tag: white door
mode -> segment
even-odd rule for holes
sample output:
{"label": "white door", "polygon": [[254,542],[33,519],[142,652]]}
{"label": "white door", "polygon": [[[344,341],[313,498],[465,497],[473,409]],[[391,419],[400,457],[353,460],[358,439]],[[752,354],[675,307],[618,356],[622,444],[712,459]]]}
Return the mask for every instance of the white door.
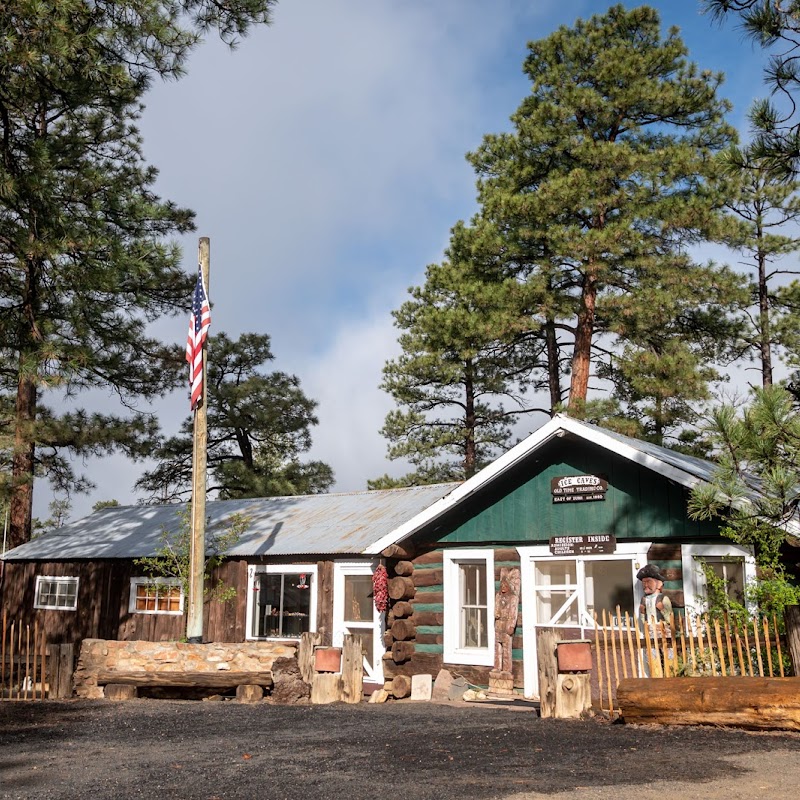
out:
{"label": "white door", "polygon": [[522,584],[521,592],[523,623],[524,692],[526,697],[538,697],[538,666],[536,646],[538,628],[559,628],[577,630],[582,638],[591,635],[595,627],[594,615],[608,612],[611,626],[618,624],[615,615],[616,608],[635,615],[637,602],[636,573],[647,561],[650,542],[631,543],[618,543],[614,554],[593,556],[554,557],[547,546],[519,547]]}
{"label": "white door", "polygon": [[359,635],[362,641],[362,650],[364,657],[364,680],[370,682],[383,683],[382,658],[384,650],[382,638],[383,634],[383,615],[376,610],[373,600],[372,574],[377,562],[335,562],[334,567],[333,646],[341,647],[346,634]]}

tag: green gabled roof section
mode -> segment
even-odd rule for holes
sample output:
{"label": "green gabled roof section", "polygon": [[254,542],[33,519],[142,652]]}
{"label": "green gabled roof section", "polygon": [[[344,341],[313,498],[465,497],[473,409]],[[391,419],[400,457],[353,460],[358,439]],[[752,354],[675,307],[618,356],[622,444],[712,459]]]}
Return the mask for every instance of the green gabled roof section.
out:
{"label": "green gabled roof section", "polygon": [[[718,537],[718,524],[690,520],[687,513],[688,488],[596,445],[582,440],[569,440],[565,438],[545,445],[537,454],[542,457],[535,463],[523,464],[508,472],[503,479],[475,494],[463,504],[463,514],[457,511],[446,519],[437,535],[437,541],[443,544],[529,544],[546,543],[553,535],[584,535],[601,532],[613,534],[618,540],[700,539]],[[609,481],[604,501],[553,504],[550,480],[566,475],[601,475]]]}
{"label": "green gabled roof section", "polygon": [[[717,538],[718,526],[710,522],[696,523],[688,519],[686,506],[689,490],[712,479],[715,464],[558,414],[523,441],[429,507],[368,547],[364,554],[378,554],[387,547],[420,533],[428,540],[451,543],[488,542],[516,544],[546,542],[552,534],[611,532],[621,539],[658,539],[672,537]],[[606,474],[610,485],[605,501],[553,504],[549,484],[550,478],[567,474]]]}

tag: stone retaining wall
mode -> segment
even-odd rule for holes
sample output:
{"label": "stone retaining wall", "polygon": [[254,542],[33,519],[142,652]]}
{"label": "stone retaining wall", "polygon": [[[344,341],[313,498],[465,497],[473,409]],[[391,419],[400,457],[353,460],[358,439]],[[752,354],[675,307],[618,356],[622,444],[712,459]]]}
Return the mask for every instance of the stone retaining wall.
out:
{"label": "stone retaining wall", "polygon": [[97,683],[97,675],[100,670],[118,670],[122,672],[150,671],[165,672],[215,672],[220,670],[262,672],[272,670],[274,659],[295,656],[296,648],[294,644],[263,642],[192,644],[181,642],[117,641],[111,640],[85,639],[82,643],[77,668],[74,675],[74,685],[77,696],[85,698],[103,698],[103,689]]}

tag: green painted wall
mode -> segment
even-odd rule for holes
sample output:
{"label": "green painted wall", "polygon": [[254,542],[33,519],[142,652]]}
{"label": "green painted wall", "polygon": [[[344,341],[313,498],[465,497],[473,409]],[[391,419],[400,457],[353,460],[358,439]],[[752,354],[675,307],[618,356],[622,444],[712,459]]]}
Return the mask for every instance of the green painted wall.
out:
{"label": "green painted wall", "polygon": [[[427,539],[447,544],[546,543],[552,536],[612,533],[619,540],[657,540],[671,538],[682,540],[713,540],[719,537],[718,525],[707,522],[694,522],[688,518],[686,507],[688,492],[685,488],[606,450],[582,441],[571,441],[565,437],[556,440],[529,458],[516,473],[506,477],[491,489],[460,505],[457,517],[449,519]],[[609,486],[604,501],[553,504],[550,483],[554,476],[599,474],[607,478]]]}

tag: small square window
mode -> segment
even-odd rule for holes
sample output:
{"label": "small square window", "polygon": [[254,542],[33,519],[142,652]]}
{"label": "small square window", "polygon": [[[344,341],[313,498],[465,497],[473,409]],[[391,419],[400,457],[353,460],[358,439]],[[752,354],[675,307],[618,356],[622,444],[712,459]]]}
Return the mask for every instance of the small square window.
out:
{"label": "small square window", "polygon": [[62,610],[77,610],[78,577],[51,577],[37,576],[35,589],[34,608],[39,609]]}
{"label": "small square window", "polygon": [[180,581],[174,579],[152,578],[139,577],[131,579],[130,599],[129,610],[132,613],[157,614],[183,614],[184,600],[184,595]]}

